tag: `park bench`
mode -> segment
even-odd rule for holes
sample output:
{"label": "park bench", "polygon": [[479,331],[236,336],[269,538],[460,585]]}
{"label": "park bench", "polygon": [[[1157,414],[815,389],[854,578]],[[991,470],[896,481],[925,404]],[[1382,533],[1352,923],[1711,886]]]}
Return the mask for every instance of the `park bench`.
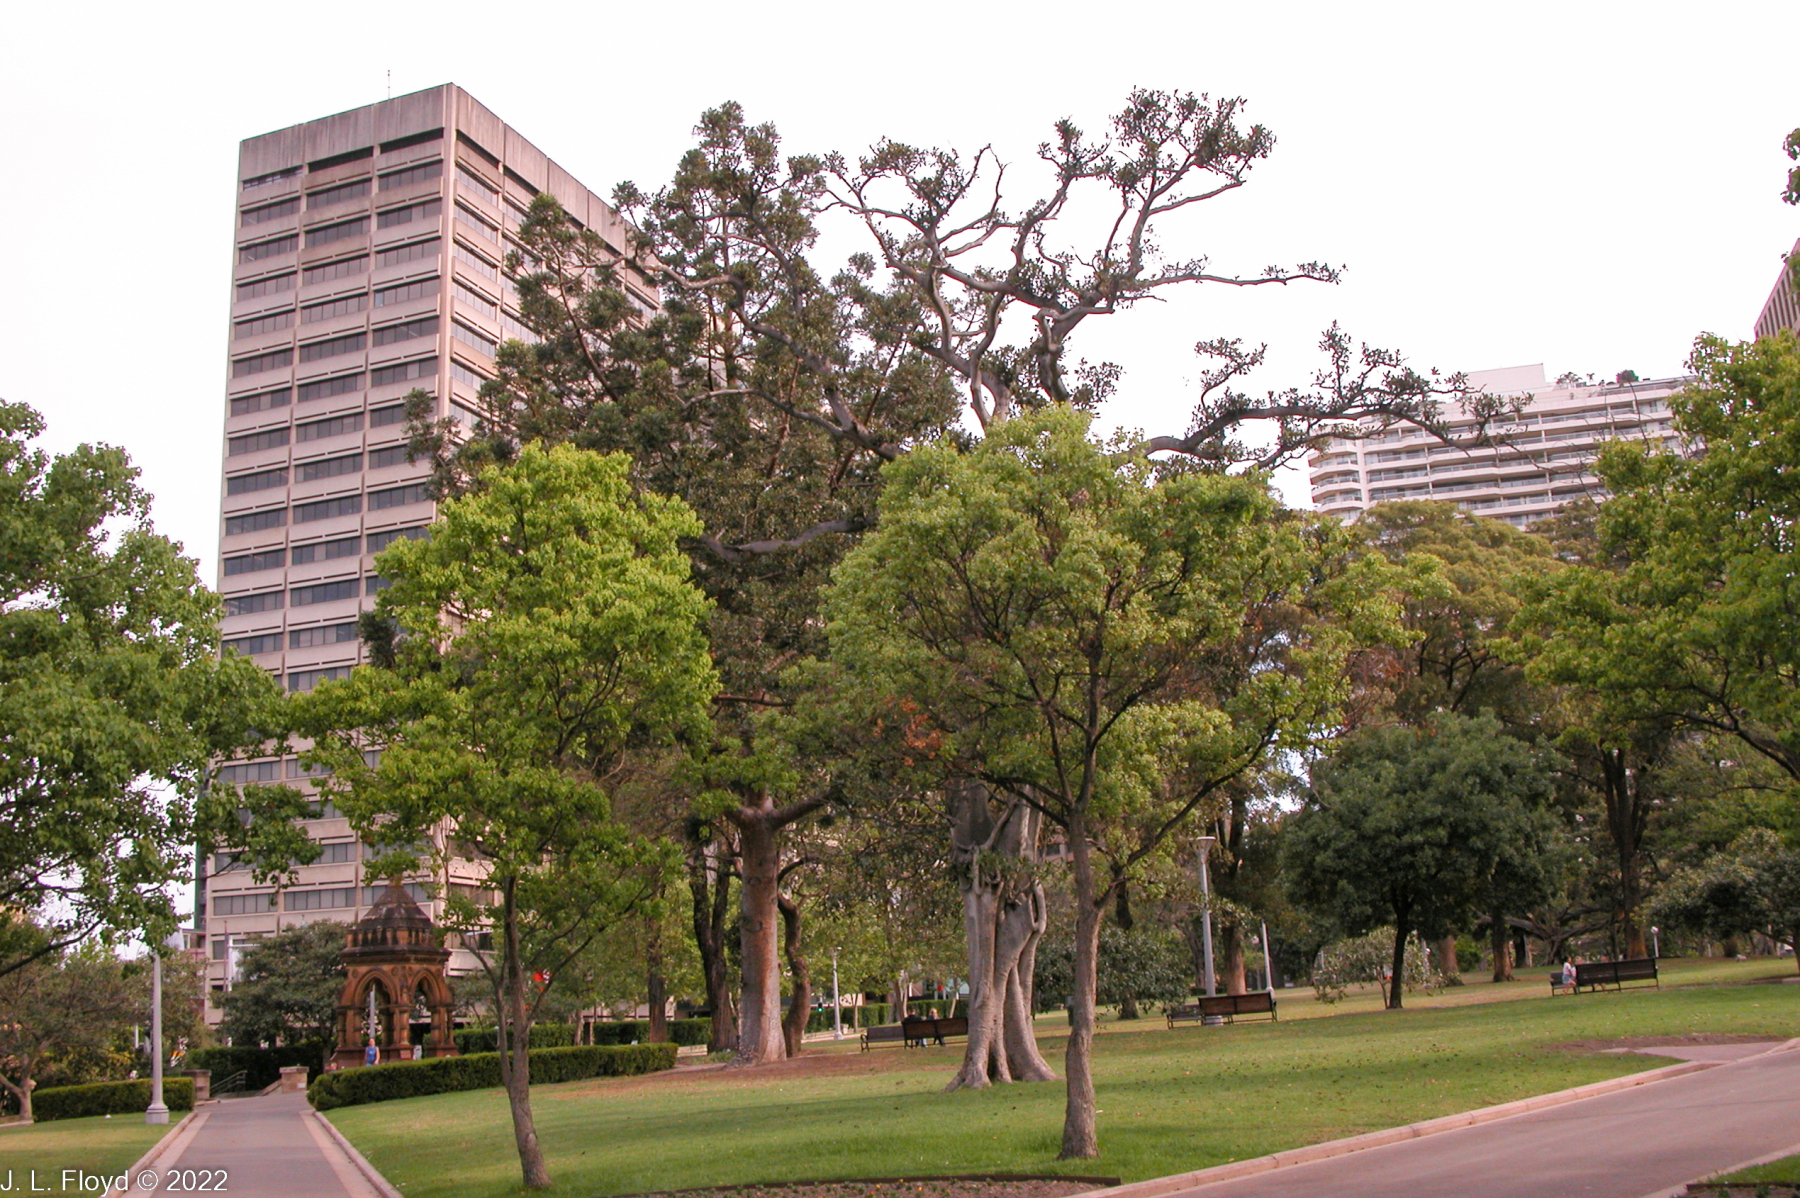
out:
{"label": "park bench", "polygon": [[1266,990],[1237,995],[1202,996],[1196,1003],[1171,1006],[1165,1011],[1170,1029],[1180,1022],[1201,1022],[1209,1018],[1218,1018],[1230,1024],[1240,1015],[1268,1014],[1272,1020],[1277,1018],[1275,997]]}
{"label": "park bench", "polygon": [[968,1036],[968,1020],[964,1017],[931,1018],[908,1016],[900,1024],[875,1026],[865,1029],[862,1035],[862,1050],[866,1051],[878,1044],[899,1043],[907,1047],[924,1046],[930,1041],[942,1046],[948,1037]]}
{"label": "park bench", "polygon": [[1583,989],[1595,990],[1607,986],[1620,990],[1625,982],[1650,981],[1660,988],[1656,958],[1645,958],[1619,961],[1580,963],[1576,965],[1576,976],[1572,988],[1563,982],[1561,972],[1552,973],[1550,981],[1553,995],[1566,989],[1576,993]]}
{"label": "park bench", "polygon": [[902,1024],[872,1026],[864,1029],[861,1036],[861,1050],[865,1052],[877,1045],[889,1043],[906,1044],[906,1035]]}

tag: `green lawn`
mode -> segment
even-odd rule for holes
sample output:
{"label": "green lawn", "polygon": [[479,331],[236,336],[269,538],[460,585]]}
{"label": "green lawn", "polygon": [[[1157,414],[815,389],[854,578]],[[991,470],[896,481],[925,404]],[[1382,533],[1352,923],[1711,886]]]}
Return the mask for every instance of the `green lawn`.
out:
{"label": "green lawn", "polygon": [[[1758,1184],[1777,1183],[1791,1185],[1800,1185],[1800,1154],[1712,1179],[1707,1185],[1720,1184]],[[1696,1192],[1704,1194],[1708,1186],[1693,1187]]]}
{"label": "green lawn", "polygon": [[[119,1175],[145,1154],[182,1116],[177,1112],[168,1126],[146,1126],[141,1115],[83,1118],[0,1128],[0,1188],[6,1187],[9,1171],[15,1191],[32,1192],[31,1171],[36,1170],[37,1184],[52,1192],[63,1192],[62,1171],[70,1168],[90,1174]],[[68,1192],[77,1192],[80,1187],[71,1185]]]}
{"label": "green lawn", "polygon": [[[1662,1059],[1555,1048],[1570,1041],[1701,1032],[1800,1036],[1800,985],[1694,985],[1550,999],[1541,980],[1504,987],[1464,986],[1399,1014],[1334,1006],[1284,1000],[1282,1022],[1166,1031],[1159,1019],[1107,1026],[1095,1049],[1103,1156],[1097,1161],[1056,1164],[1064,1088],[1057,1082],[945,1095],[941,1090],[961,1056],[958,1047],[857,1053],[851,1045],[825,1045],[797,1062],[748,1073],[690,1070],[639,1079],[607,1079],[534,1089],[538,1129],[562,1194],[603,1195],[760,1181],[1011,1171],[1153,1177],[1497,1103],[1658,1066]],[[518,1192],[518,1172],[504,1096],[495,1090],[339,1109],[329,1116],[409,1198],[483,1198]],[[1736,981],[1778,975],[1783,967],[1765,961],[1672,967],[1666,979]],[[1053,1019],[1041,1025],[1047,1052],[1059,1065],[1063,1044]]]}

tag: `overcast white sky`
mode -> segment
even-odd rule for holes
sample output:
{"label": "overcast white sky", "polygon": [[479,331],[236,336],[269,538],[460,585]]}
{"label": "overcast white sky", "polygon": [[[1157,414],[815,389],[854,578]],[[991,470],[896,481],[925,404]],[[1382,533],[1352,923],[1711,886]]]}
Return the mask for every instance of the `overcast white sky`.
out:
{"label": "overcast white sky", "polygon": [[1159,431],[1181,429],[1192,404],[1193,342],[1222,335],[1271,344],[1265,388],[1306,381],[1327,323],[1446,371],[1543,362],[1548,372],[1676,374],[1699,331],[1744,338],[1800,228],[1800,213],[1779,203],[1783,135],[1800,123],[1791,56],[1800,20],[1794,0],[1699,7],[1649,4],[1001,3],[579,5],[548,0],[515,7],[442,1],[401,5],[22,5],[9,10],[0,100],[8,131],[0,171],[0,228],[8,229],[0,307],[0,395],[45,411],[54,448],[97,439],[125,446],[143,469],[160,530],[182,541],[214,577],[236,147],[239,139],[384,98],[451,80],[462,85],[595,190],[665,181],[701,108],[732,98],[781,128],[791,149],[857,151],[879,136],[1027,156],[1059,116],[1096,130],[1133,84],[1245,96],[1279,143],[1250,186],[1179,225],[1168,247],[1237,270],[1320,258],[1349,267],[1342,286],[1202,293],[1124,317],[1079,348],[1127,367],[1115,421]]}

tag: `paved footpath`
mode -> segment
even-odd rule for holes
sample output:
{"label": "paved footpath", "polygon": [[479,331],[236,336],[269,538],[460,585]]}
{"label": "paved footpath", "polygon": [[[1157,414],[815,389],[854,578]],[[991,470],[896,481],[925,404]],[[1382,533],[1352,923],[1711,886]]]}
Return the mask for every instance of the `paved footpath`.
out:
{"label": "paved footpath", "polygon": [[171,1143],[171,1151],[155,1161],[154,1169],[165,1180],[170,1170],[223,1170],[226,1183],[213,1187],[231,1198],[382,1198],[379,1192],[310,1112],[305,1094],[281,1094],[233,1099],[202,1106]]}
{"label": "paved footpath", "polygon": [[[1179,1188],[1143,1183],[1118,1189],[1122,1196],[1154,1187],[1169,1198],[1392,1198],[1403,1194],[1461,1198],[1644,1198],[1783,1148],[1800,1151],[1800,1048],[1788,1047],[1665,1080],[1486,1123],[1234,1179]],[[1695,1050],[1672,1048],[1658,1052],[1707,1061],[1771,1046],[1732,1046]]]}

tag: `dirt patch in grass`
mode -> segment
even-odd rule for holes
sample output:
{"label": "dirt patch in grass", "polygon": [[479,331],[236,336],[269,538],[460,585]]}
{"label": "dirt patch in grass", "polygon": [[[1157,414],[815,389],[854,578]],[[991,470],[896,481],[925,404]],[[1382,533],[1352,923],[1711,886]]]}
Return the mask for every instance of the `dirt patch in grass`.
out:
{"label": "dirt patch in grass", "polygon": [[833,1198],[1061,1198],[1119,1184],[1119,1179],[1092,1177],[983,1175],[882,1179],[833,1182],[804,1182],[665,1191],[637,1196],[633,1198]]}
{"label": "dirt patch in grass", "polygon": [[1599,1052],[1621,1049],[1636,1049],[1688,1045],[1708,1045],[1754,1043],[1779,1043],[1784,1038],[1745,1034],[1715,1033],[1687,1033],[1675,1035],[1630,1037],[1610,1039],[1588,1039],[1572,1041],[1551,1046],[1556,1049],[1572,1051]]}

